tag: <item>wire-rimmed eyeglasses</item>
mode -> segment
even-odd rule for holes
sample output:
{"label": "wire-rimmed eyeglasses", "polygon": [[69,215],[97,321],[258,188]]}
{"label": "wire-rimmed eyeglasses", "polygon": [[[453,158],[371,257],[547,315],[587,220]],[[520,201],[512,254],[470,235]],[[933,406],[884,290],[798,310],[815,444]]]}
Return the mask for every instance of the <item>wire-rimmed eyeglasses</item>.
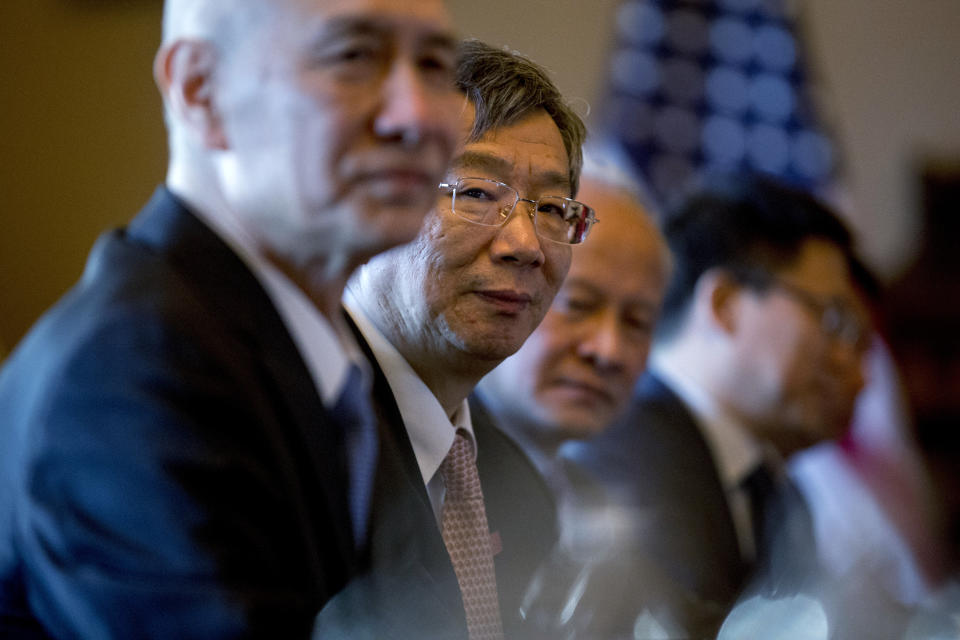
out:
{"label": "wire-rimmed eyeglasses", "polygon": [[751,272],[751,275],[739,274],[741,280],[747,280],[763,288],[773,287],[785,294],[798,303],[819,321],[821,332],[831,339],[839,341],[859,351],[865,350],[869,343],[869,328],[846,300],[838,297],[820,297],[793,283],[768,273]]}
{"label": "wire-rimmed eyeglasses", "polygon": [[585,204],[569,198],[558,196],[542,196],[535,200],[521,198],[518,191],[505,183],[483,178],[461,177],[453,183],[440,183],[439,189],[448,191],[451,195],[451,207],[454,214],[473,223],[486,226],[501,226],[507,221],[518,203],[522,201],[533,205],[531,215],[537,235],[542,238],[563,244],[578,244],[585,240],[593,224],[597,222],[593,209]]}

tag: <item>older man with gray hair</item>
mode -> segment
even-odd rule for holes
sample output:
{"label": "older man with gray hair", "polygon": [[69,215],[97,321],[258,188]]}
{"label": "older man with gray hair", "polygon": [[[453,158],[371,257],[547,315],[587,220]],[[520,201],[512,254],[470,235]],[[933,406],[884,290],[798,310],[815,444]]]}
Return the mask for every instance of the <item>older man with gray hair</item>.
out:
{"label": "older man with gray hair", "polygon": [[168,0],[154,74],[164,99],[171,142],[167,182],[128,227],[105,235],[94,249],[82,281],[29,333],[0,376],[0,637],[77,638],[292,638],[308,636],[315,615],[358,571],[369,545],[369,516],[377,443],[364,376],[367,367],[340,311],[341,290],[354,267],[379,252],[414,238],[452,153],[462,96],[454,90],[455,44],[443,0]]}
{"label": "older man with gray hair", "polygon": [[[473,420],[466,398],[480,379],[503,359],[515,352],[543,318],[570,265],[571,245],[583,242],[593,221],[592,209],[576,200],[585,128],[543,71],[524,57],[471,40],[462,46],[457,82],[468,98],[461,122],[461,142],[436,195],[436,206],[414,241],[376,257],[360,269],[347,289],[347,306],[377,367],[373,391],[381,418],[381,455],[375,490],[370,572],[318,620],[317,637],[366,637],[489,638],[515,637],[524,632],[519,603],[527,583],[554,538],[555,515],[549,491],[520,450],[492,425]],[[372,630],[357,636],[358,617]]]}
{"label": "older man with gray hair", "polygon": [[571,269],[544,320],[516,354],[507,359],[483,379],[477,390],[479,399],[549,477],[559,446],[569,439],[584,439],[600,432],[626,411],[634,384],[645,365],[670,271],[670,253],[639,187],[618,164],[598,151],[587,155],[579,195],[592,204],[602,222],[594,227],[589,243],[574,248]]}

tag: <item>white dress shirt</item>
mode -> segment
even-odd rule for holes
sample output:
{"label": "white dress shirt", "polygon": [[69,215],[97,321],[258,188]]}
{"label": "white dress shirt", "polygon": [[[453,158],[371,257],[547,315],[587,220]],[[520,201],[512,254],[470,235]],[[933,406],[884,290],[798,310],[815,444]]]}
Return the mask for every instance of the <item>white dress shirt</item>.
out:
{"label": "white dress shirt", "polygon": [[[301,289],[284,274],[260,255],[255,242],[232,216],[217,212],[207,213],[192,205],[191,210],[222,240],[226,243],[251,271],[263,287],[274,305],[307,367],[324,405],[331,408],[335,405],[346,382],[351,364],[359,365],[368,389],[370,379],[369,366],[359,349],[352,334],[341,319],[335,317],[332,322],[323,315]],[[183,202],[190,202],[176,194]]]}
{"label": "white dress shirt", "polygon": [[370,347],[391,388],[412,445],[423,481],[427,489],[433,510],[439,525],[444,491],[444,486],[439,469],[453,443],[457,429],[464,429],[474,445],[474,456],[477,449],[472,427],[468,402],[465,398],[452,416],[448,416],[433,393],[421,379],[404,358],[364,313],[349,290],[344,295],[344,305]]}
{"label": "white dress shirt", "polygon": [[754,559],[756,554],[749,500],[742,484],[748,475],[764,461],[767,454],[760,442],[742,425],[720,407],[709,394],[700,387],[668,358],[653,358],[650,369],[677,394],[693,415],[704,436],[716,465],[728,502],[736,530],[741,553],[745,559]]}

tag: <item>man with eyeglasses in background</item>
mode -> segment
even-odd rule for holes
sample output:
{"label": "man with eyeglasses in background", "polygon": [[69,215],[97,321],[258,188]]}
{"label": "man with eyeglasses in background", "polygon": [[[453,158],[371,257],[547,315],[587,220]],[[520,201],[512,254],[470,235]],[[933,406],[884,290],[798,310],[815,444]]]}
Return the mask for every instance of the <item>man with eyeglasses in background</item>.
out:
{"label": "man with eyeglasses in background", "polygon": [[796,594],[814,579],[816,561],[809,513],[801,497],[783,472],[783,461],[798,450],[837,435],[837,425],[823,421],[832,386],[858,368],[866,343],[865,328],[855,311],[855,297],[850,278],[851,235],[837,217],[813,198],[761,176],[718,176],[684,202],[664,223],[664,233],[676,261],[647,371],[640,381],[629,417],[593,440],[571,446],[567,454],[604,484],[635,518],[636,546],[687,593],[679,601],[654,603],[649,607],[670,633],[711,636],[749,580],[765,598]]}
{"label": "man with eyeglasses in background", "polygon": [[528,580],[556,537],[555,511],[548,488],[518,447],[493,427],[472,422],[467,397],[479,380],[502,360],[516,351],[542,320],[569,268],[572,245],[583,242],[595,218],[589,206],[571,199],[577,193],[585,128],[542,69],[523,57],[470,40],[461,45],[457,84],[466,96],[461,122],[461,142],[437,192],[437,205],[414,240],[367,262],[350,281],[344,302],[376,367],[373,393],[379,414],[381,454],[374,493],[369,570],[319,616],[314,637],[409,638],[507,638],[521,635],[520,599]]}

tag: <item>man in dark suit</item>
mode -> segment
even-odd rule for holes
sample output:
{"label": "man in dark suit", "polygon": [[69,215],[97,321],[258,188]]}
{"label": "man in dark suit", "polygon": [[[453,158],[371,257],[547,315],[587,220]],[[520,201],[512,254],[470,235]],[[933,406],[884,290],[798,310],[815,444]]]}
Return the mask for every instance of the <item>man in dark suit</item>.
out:
{"label": "man in dark suit", "polygon": [[[318,619],[317,637],[356,637],[351,621],[363,616],[370,629],[364,637],[490,638],[515,637],[521,633],[521,596],[532,573],[555,536],[554,511],[548,490],[521,451],[469,405],[466,398],[481,377],[520,345],[540,322],[570,265],[571,245],[583,241],[592,222],[592,211],[572,198],[577,192],[584,126],[540,68],[520,56],[473,41],[463,44],[457,82],[469,99],[462,118],[461,141],[436,200],[436,207],[413,242],[380,255],[361,268],[347,289],[347,307],[378,366],[374,390],[381,418],[381,460],[375,489],[370,570]],[[481,524],[475,567],[492,567],[488,584],[492,612],[475,617],[474,572],[461,564],[456,538],[448,535],[448,515],[457,500],[448,467],[462,445],[470,452],[465,465],[477,468],[486,522]]]}
{"label": "man in dark suit", "polygon": [[592,441],[572,446],[566,454],[607,485],[615,499],[635,514],[635,547],[671,576],[687,593],[674,603],[655,603],[664,619],[703,636],[711,634],[752,575],[772,598],[797,591],[811,575],[808,569],[815,566],[809,515],[798,493],[782,473],[782,461],[797,450],[834,435],[826,421],[828,389],[857,365],[865,344],[864,328],[854,310],[854,295],[848,269],[852,241],[842,222],[812,197],[758,176],[723,176],[692,196],[666,221],[663,229],[675,259],[674,278],[668,290],[648,372],[641,379],[628,417]]}
{"label": "man in dark suit", "polygon": [[353,267],[376,253],[411,239],[419,228],[452,153],[462,96],[454,90],[455,46],[442,0],[237,0],[168,0],[155,73],[165,103],[170,142],[168,181],[127,228],[103,236],[94,249],[82,279],[37,325],[10,358],[0,377],[0,637],[166,638],[307,637],[317,611],[359,568],[366,542],[376,436],[364,395],[362,359],[340,310],[340,292]]}

